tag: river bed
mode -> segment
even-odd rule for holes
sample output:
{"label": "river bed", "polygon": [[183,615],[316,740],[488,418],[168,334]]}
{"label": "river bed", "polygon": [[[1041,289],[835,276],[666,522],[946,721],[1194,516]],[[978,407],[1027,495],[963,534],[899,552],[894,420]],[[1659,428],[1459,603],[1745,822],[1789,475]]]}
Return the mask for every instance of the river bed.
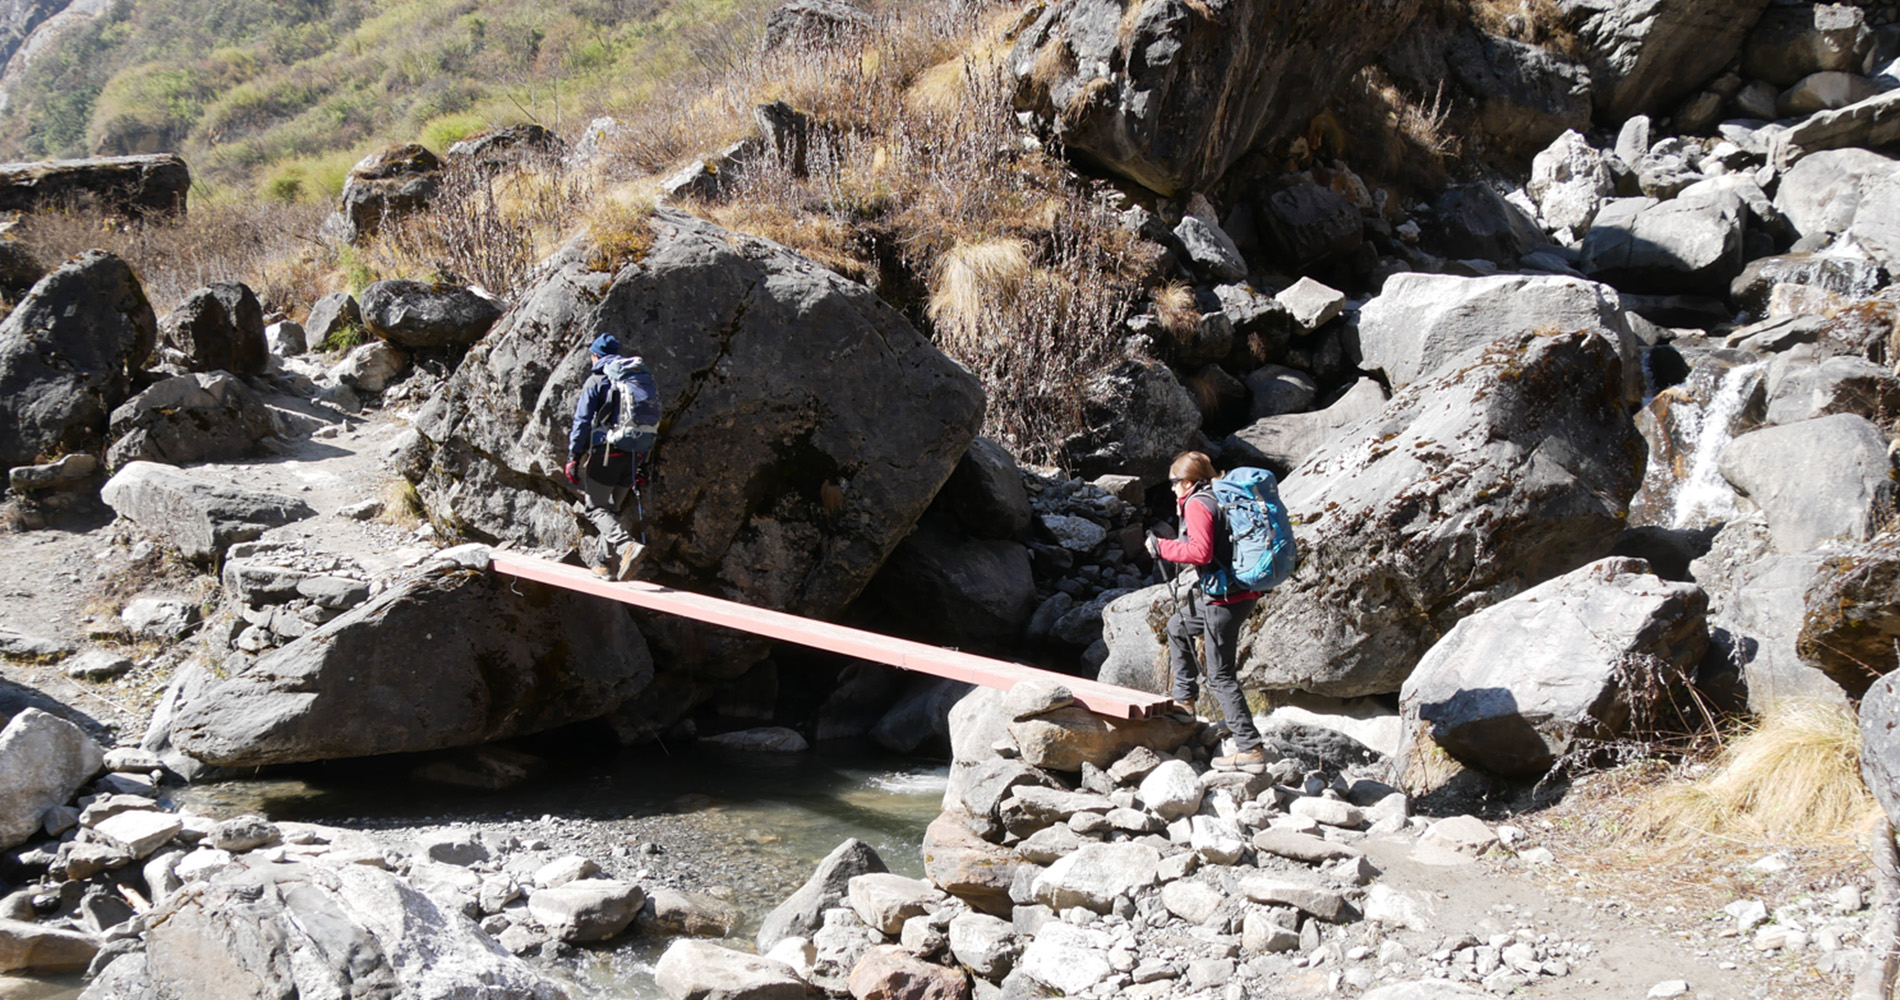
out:
{"label": "river bed", "polygon": [[[921,878],[922,831],[939,813],[948,765],[939,760],[899,757],[860,746],[828,745],[807,754],[765,754],[693,749],[672,752],[650,747],[548,762],[545,772],[507,790],[479,791],[417,783],[399,765],[351,764],[307,768],[296,777],[210,783],[177,791],[175,801],[182,807],[220,818],[248,813],[363,830],[390,841],[444,826],[468,826],[593,859],[611,876],[718,896],[739,907],[746,918],[726,944],[748,951],[760,919],[808,878],[819,861],[843,840],[855,837],[873,846],[893,872]],[[563,950],[554,960],[530,959],[569,983],[577,1000],[660,997],[651,970],[668,942],[631,933],[608,946]],[[75,989],[35,990],[33,1000],[61,1000]],[[12,997],[26,982],[0,983],[0,997]]]}

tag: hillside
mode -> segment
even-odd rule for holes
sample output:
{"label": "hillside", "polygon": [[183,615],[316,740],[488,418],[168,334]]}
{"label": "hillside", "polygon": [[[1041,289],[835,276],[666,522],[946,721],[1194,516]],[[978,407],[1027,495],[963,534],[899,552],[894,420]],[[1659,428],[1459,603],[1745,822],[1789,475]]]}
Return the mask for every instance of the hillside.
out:
{"label": "hillside", "polygon": [[509,0],[415,0],[388,4],[369,0],[113,0],[94,17],[77,20],[22,66],[9,66],[1,157],[29,159],[176,150],[188,157],[203,184],[257,191],[275,198],[335,197],[349,164],[379,142],[419,140],[438,149],[477,130],[528,119],[558,130],[577,126],[604,108],[637,105],[689,72],[721,67],[756,39],[761,0],[583,0],[555,5]]}

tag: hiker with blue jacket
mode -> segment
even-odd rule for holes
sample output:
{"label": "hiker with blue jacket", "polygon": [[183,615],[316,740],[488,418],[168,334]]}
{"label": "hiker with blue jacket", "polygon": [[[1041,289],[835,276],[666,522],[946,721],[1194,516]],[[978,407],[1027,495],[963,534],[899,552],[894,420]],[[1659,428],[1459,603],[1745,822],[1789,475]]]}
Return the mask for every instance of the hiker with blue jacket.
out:
{"label": "hiker with blue jacket", "polygon": [[645,486],[644,464],[657,438],[659,404],[653,379],[639,357],[622,357],[618,339],[605,333],[590,344],[590,374],[577,401],[568,443],[569,460],[562,469],[568,481],[581,488],[583,499],[577,507],[599,534],[599,563],[593,567],[595,574],[628,581],[645,552],[645,546],[631,536],[619,518],[630,493]]}
{"label": "hiker with blue jacket", "polygon": [[1262,592],[1244,589],[1216,597],[1208,594],[1204,582],[1210,574],[1228,565],[1232,555],[1228,530],[1211,487],[1217,473],[1207,454],[1190,451],[1179,454],[1170,465],[1169,482],[1176,498],[1181,538],[1167,539],[1148,536],[1147,547],[1152,557],[1172,563],[1197,567],[1197,580],[1178,601],[1166,628],[1175,712],[1192,717],[1199,687],[1193,640],[1198,634],[1203,640],[1206,683],[1225,717],[1237,752],[1213,759],[1213,768],[1261,773],[1268,762],[1261,738],[1238,682],[1236,652],[1239,631]]}

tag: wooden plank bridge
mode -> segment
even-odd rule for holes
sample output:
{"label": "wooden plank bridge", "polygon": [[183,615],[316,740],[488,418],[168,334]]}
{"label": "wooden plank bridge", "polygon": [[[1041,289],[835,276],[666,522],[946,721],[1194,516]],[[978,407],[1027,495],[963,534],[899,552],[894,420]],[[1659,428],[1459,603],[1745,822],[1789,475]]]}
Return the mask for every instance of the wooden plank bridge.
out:
{"label": "wooden plank bridge", "polygon": [[499,573],[767,637],[958,681],[1006,690],[1025,680],[1040,680],[1065,686],[1080,704],[1099,715],[1128,719],[1139,719],[1169,704],[1165,696],[889,636],[640,581],[614,582],[595,575],[588,569],[506,551],[492,552],[492,567]]}

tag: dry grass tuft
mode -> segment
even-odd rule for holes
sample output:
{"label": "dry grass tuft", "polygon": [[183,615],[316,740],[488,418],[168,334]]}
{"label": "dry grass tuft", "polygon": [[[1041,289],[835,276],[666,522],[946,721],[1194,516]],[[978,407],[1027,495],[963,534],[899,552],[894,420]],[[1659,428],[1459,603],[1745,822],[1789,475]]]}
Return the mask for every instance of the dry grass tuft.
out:
{"label": "dry grass tuft", "polygon": [[1859,769],[1860,734],[1854,714],[1844,709],[1816,702],[1792,700],[1779,703],[1753,727],[1728,743],[1703,777],[1666,783],[1652,791],[1633,812],[1624,835],[1629,840],[1671,844],[1708,836],[1752,842],[1842,844],[1861,834],[1877,807],[1863,784]]}
{"label": "dry grass tuft", "polygon": [[1194,289],[1187,283],[1174,280],[1153,293],[1153,310],[1163,329],[1177,340],[1192,336],[1198,330],[1202,315],[1197,303]]}
{"label": "dry grass tuft", "polygon": [[628,264],[642,261],[653,245],[654,235],[651,225],[652,204],[635,199],[609,196],[600,201],[588,222],[588,232],[594,246],[588,265],[596,271],[613,272]]}
{"label": "dry grass tuft", "polygon": [[959,241],[941,259],[927,311],[946,346],[968,349],[981,348],[991,337],[1007,335],[995,327],[1019,301],[1033,271],[1030,245],[1023,239],[1006,238],[972,242]]}
{"label": "dry grass tuft", "polygon": [[384,504],[382,513],[378,516],[381,521],[406,531],[413,531],[421,525],[426,515],[426,510],[414,485],[404,478],[396,477],[387,482],[381,490],[381,498]]}

